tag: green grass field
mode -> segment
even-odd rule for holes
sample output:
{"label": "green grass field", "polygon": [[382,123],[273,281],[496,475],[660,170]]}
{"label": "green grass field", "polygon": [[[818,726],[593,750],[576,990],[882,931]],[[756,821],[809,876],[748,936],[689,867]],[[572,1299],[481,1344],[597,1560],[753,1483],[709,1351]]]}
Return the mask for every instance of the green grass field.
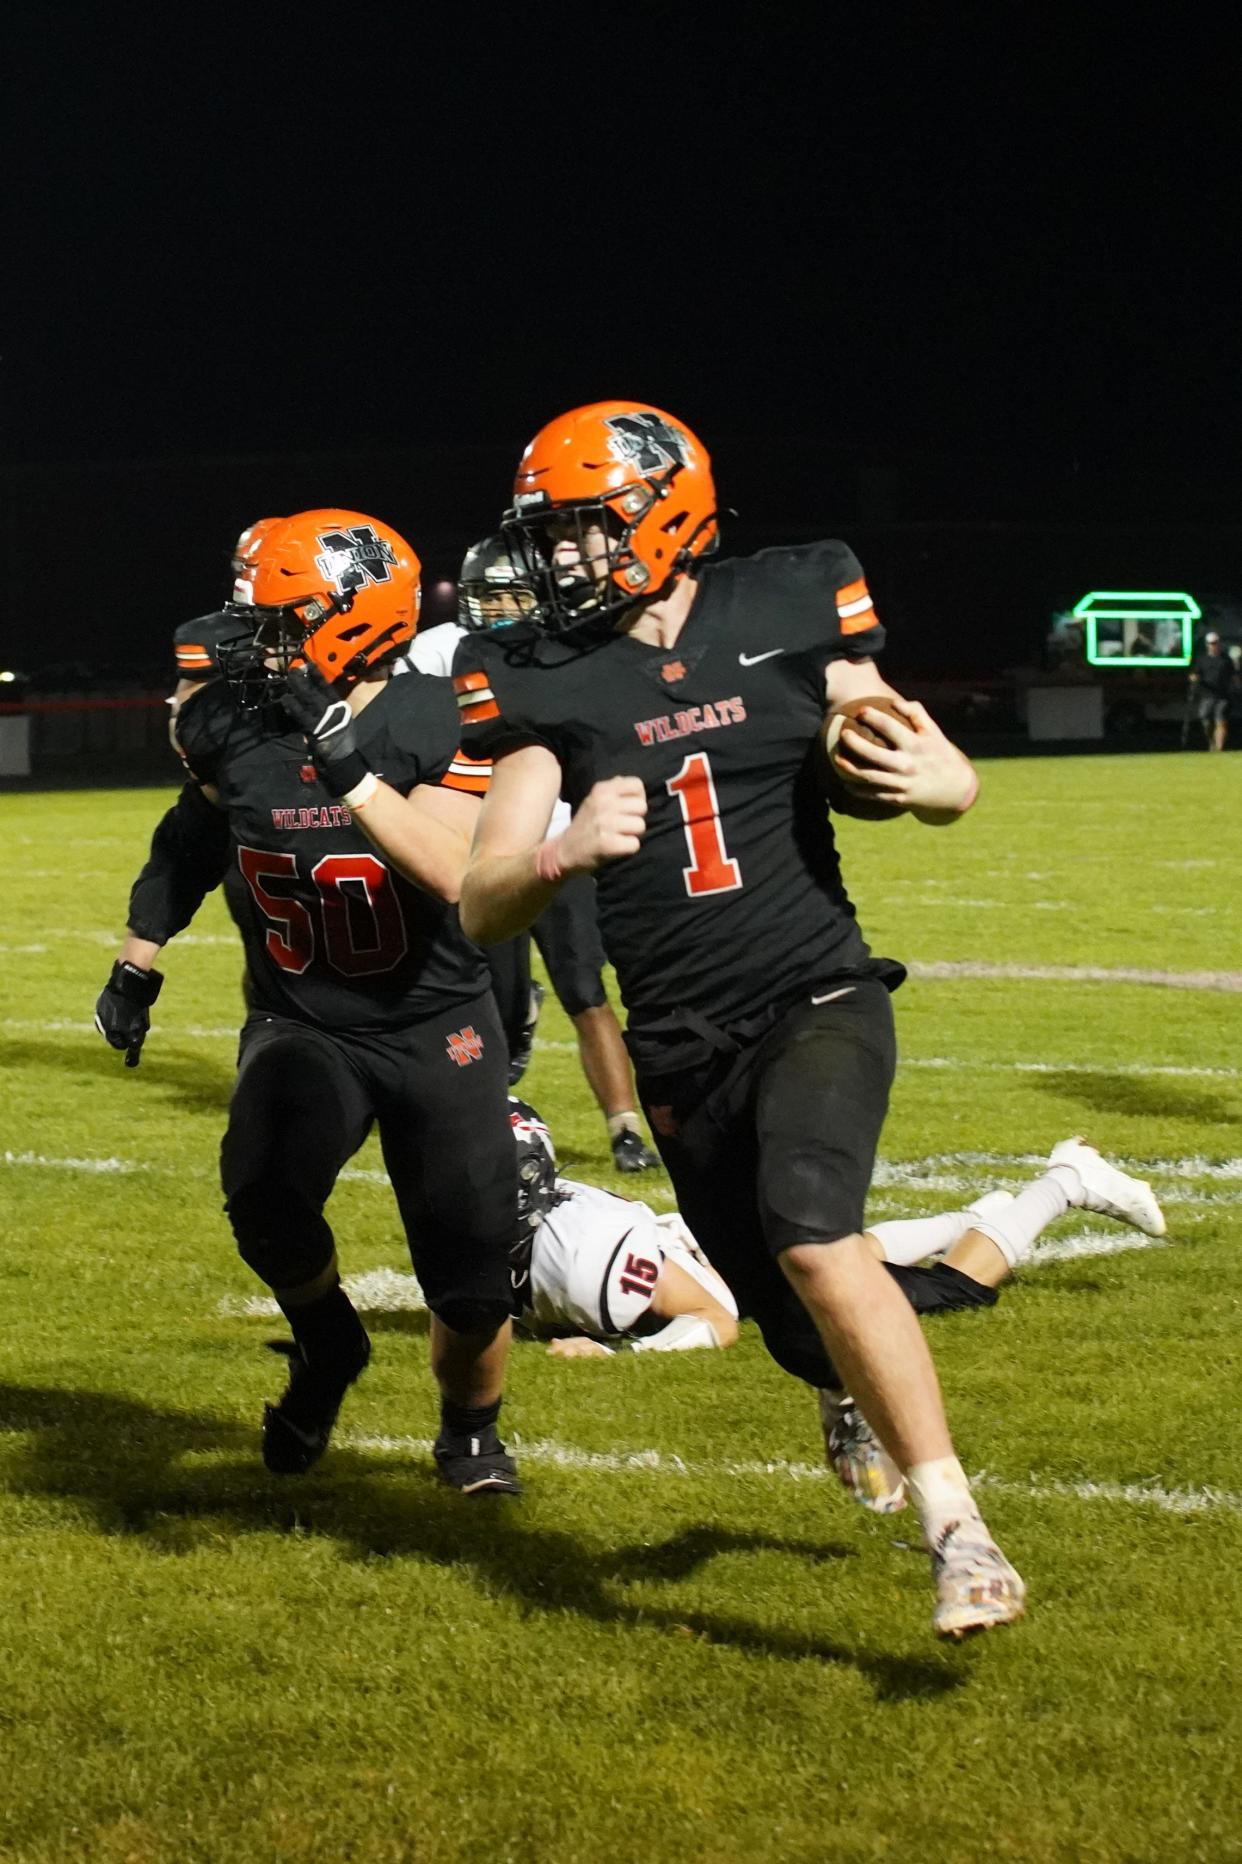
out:
{"label": "green grass field", "polygon": [[[0,1857],[25,1864],[300,1860],[945,1860],[1220,1860],[1242,1856],[1238,1779],[1242,1661],[1242,1435],[1239,1431],[1237,1229],[1242,1197],[1239,911],[1239,760],[1199,756],[1002,762],[986,768],[981,806],[955,831],[845,824],[845,862],[872,946],[920,966],[897,1000],[903,1059],[871,1215],[929,1212],[1025,1177],[1054,1141],[1076,1131],[1150,1175],[1166,1200],[1171,1236],[1161,1248],[1076,1212],[1058,1228],[1072,1252],[1028,1267],[994,1311],[930,1325],[960,1448],[995,1529],[1032,1588],[1025,1624],[954,1650],[931,1638],[929,1581],[907,1517],[869,1518],[823,1476],[812,1401],[768,1362],[750,1328],[732,1352],[561,1363],[530,1342],[515,1348],[505,1424],[524,1457],[523,1502],[471,1505],[434,1483],[428,1445],[436,1421],[423,1314],[398,1308],[369,1315],[377,1351],[320,1469],[281,1486],[258,1463],[258,1416],[281,1382],[268,1319],[241,1311],[255,1286],[233,1252],[214,1176],[239,1012],[237,948],[218,899],[166,954],[167,981],[141,1068],[127,1072],[89,1026],[161,794],[133,791],[0,798],[10,877],[3,900],[3,1360],[0,1364]],[[569,1171],[619,1188],[561,1016],[550,1003],[524,1092],[551,1120]],[[395,1215],[370,1142],[330,1207],[347,1274],[404,1266]],[[1197,988],[1141,981],[1174,972]]]}

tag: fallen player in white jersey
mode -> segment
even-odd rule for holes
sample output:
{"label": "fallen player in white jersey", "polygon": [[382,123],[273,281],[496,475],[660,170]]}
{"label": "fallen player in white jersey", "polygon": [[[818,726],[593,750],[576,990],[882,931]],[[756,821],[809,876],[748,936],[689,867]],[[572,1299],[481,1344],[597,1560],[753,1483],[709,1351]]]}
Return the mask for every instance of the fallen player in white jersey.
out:
{"label": "fallen player in white jersey", "polygon": [[[738,1337],[738,1308],[733,1296],[677,1212],[657,1216],[647,1205],[557,1175],[549,1127],[531,1106],[511,1097],[509,1115],[519,1153],[519,1241],[511,1255],[515,1314],[524,1332],[550,1340],[549,1351],[563,1358],[606,1357],[620,1346],[643,1352],[731,1346]],[[1045,1228],[1072,1209],[1096,1210],[1156,1236],[1164,1233],[1164,1219],[1148,1184],[1123,1173],[1078,1139],[1056,1145],[1045,1170],[1016,1196],[1002,1189],[986,1193],[967,1207],[925,1218],[878,1222],[865,1235],[918,1313],[995,1305],[999,1287],[1028,1255]],[[825,1432],[852,1401],[838,1389],[825,1389]]]}
{"label": "fallen player in white jersey", "polygon": [[550,1341],[549,1352],[560,1357],[607,1357],[621,1345],[636,1351],[671,1351],[732,1345],[738,1336],[737,1305],[722,1278],[713,1270],[677,1213],[660,1216],[643,1204],[557,1175],[550,1130],[531,1106],[511,1097],[510,1118],[519,1154],[519,1208],[522,1236],[511,1255],[515,1317],[522,1331]]}
{"label": "fallen player in white jersey", "polygon": [[[738,1338],[738,1305],[677,1213],[658,1216],[645,1205],[557,1176],[551,1134],[530,1105],[510,1098],[511,1122],[519,1152],[520,1238],[511,1254],[515,1317],[523,1332],[550,1340],[549,1352],[565,1358],[608,1357],[622,1345],[642,1352],[729,1346]],[[1165,1218],[1149,1185],[1114,1166],[1079,1138],[1054,1145],[1045,1169],[1016,1195],[1002,1188],[984,1194],[965,1208],[925,1218],[879,1221],[864,1235],[919,1314],[995,1305],[1000,1286],[1028,1256],[1046,1227],[1076,1208],[1106,1215],[1155,1237],[1165,1234]],[[906,1482],[826,1357],[816,1394],[827,1462],[856,1501],[876,1513],[889,1514],[906,1507]]]}

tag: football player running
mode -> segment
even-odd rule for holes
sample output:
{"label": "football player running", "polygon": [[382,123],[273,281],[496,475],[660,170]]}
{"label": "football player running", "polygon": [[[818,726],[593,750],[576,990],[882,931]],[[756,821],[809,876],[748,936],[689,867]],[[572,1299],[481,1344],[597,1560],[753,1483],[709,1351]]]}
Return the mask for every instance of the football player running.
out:
{"label": "football player running", "polygon": [[[570,876],[596,874],[604,944],[618,973],[643,1105],[690,1227],[785,1369],[821,1384],[826,1352],[906,1479],[933,1562],[936,1632],[953,1638],[1022,1616],[1025,1586],[988,1532],[951,1443],[933,1363],[914,1314],[863,1240],[863,1207],[896,1060],[890,995],[904,969],[869,953],[844,886],[813,754],[827,707],[892,694],[898,716],[866,715],[883,739],[859,784],[882,803],[932,825],[955,822],[975,801],[976,773],[921,706],[894,696],[873,662],[884,638],[858,560],[835,540],[713,565],[718,511],[707,452],[685,426],[651,405],[614,401],[576,409],[541,430],[522,457],[505,533],[538,597],[536,621],[462,644],[456,676],[466,750],[498,759],[461,894],[462,924],[470,937],[491,943],[528,926]],[[575,808],[568,828],[549,835],[552,808],[562,792]]]}
{"label": "football player running", "polygon": [[[467,1494],[517,1491],[516,1471],[496,1431],[509,1337],[509,1262],[517,1174],[507,1115],[506,1053],[481,955],[463,936],[455,907],[485,775],[459,755],[459,727],[449,685],[416,677],[389,683],[391,661],[415,632],[419,605],[419,558],[396,531],[359,513],[330,509],[298,514],[270,525],[244,567],[248,636],[212,648],[223,678],[197,682],[176,708],[175,737],[193,780],[226,818],[232,851],[224,886],[245,947],[247,1010],[220,1166],[227,1211],[242,1257],[272,1290],[294,1334],[288,1389],[264,1414],[263,1459],[274,1474],[302,1474],[323,1455],[344,1394],[369,1362],[370,1340],[340,1284],[334,1239],[322,1211],[339,1172],[375,1123],[417,1271],[432,1312],[432,1366],[442,1393],[436,1464],[447,1481]],[[131,928],[97,1015],[103,1034],[136,1058],[161,978],[153,967],[162,940]],[[110,1021],[119,976],[141,1026],[129,1036]],[[175,931],[179,903],[164,895],[163,918]],[[376,849],[399,849],[401,873]]]}
{"label": "football player running", "polygon": [[[625,1175],[657,1167],[660,1161],[643,1142],[635,1106],[634,1081],[617,1018],[607,998],[602,975],[606,961],[600,938],[593,880],[584,874],[561,887],[531,928],[557,996],[573,1026],[583,1072],[604,1117],[615,1168]],[[404,656],[408,664],[426,673],[451,674],[456,646],[467,633],[503,629],[527,618],[534,605],[533,591],[516,568],[504,537],[494,533],[473,545],[464,558],[458,582],[458,623],[420,634]],[[532,1038],[542,997],[541,987],[533,985],[529,1029]],[[503,970],[494,983],[503,1008],[507,994]],[[556,827],[568,825],[569,810],[558,802]],[[491,950],[508,953],[510,941]]]}

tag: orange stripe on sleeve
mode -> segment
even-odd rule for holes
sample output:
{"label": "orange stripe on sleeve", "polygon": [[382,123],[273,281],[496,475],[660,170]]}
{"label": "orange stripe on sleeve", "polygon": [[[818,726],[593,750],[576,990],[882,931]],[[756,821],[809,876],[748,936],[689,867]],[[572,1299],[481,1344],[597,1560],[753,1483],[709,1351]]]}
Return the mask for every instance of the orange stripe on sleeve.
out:
{"label": "orange stripe on sleeve", "polygon": [[835,601],[842,635],[852,635],[866,631],[876,625],[877,620],[872,599],[864,579],[859,579],[837,590]]}
{"label": "orange stripe on sleeve", "polygon": [[466,705],[461,708],[459,716],[462,722],[469,723],[483,722],[500,716],[500,709],[494,698],[489,697],[486,701]]}
{"label": "orange stripe on sleeve", "polygon": [[488,687],[488,677],[483,671],[472,671],[461,675],[454,676],[453,683],[455,692],[462,694]]}
{"label": "orange stripe on sleeve", "polygon": [[851,635],[869,631],[877,625],[878,618],[872,605],[868,605],[866,610],[855,615],[841,618],[840,629],[842,635]]}

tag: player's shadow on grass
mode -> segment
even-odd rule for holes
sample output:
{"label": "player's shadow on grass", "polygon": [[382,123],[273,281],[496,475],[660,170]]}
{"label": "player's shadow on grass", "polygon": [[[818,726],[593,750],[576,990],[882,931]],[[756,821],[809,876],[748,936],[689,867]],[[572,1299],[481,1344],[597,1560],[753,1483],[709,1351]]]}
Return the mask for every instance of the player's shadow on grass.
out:
{"label": "player's shadow on grass", "polygon": [[[567,1532],[531,1526],[511,1502],[464,1499],[442,1487],[428,1461],[403,1464],[399,1489],[392,1484],[393,1464],[335,1445],[325,1470],[288,1484],[266,1476],[258,1460],[257,1430],[232,1421],[156,1407],[116,1394],[0,1384],[0,1433],[5,1485],[11,1492],[77,1501],[91,1509],[100,1533],[140,1535],[155,1549],[175,1558],[216,1541],[222,1521],[238,1533],[315,1533],[335,1540],[350,1559],[407,1558],[474,1572],[485,1592],[517,1598],[530,1612],[574,1612],[594,1622],[697,1638],[760,1656],[845,1665],[866,1676],[880,1702],[936,1697],[962,1687],[969,1672],[943,1652],[935,1658],[865,1649],[733,1615],[630,1601],[618,1593],[641,1580],[668,1581],[686,1577],[720,1552],[773,1551],[821,1565],[854,1556],[847,1546],[696,1525],[662,1543],[596,1550]],[[188,1454],[214,1459],[194,1469],[176,1466]]]}
{"label": "player's shadow on grass", "polygon": [[1087,1072],[1051,1072],[1036,1077],[1040,1091],[1085,1106],[1091,1111],[1168,1118],[1182,1118],[1222,1124],[1239,1123],[1237,1095],[1192,1088],[1166,1076],[1153,1081],[1134,1075],[1099,1070]]}
{"label": "player's shadow on grass", "polygon": [[205,1059],[201,1051],[145,1050],[138,1069],[126,1069],[122,1053],[107,1048],[96,1036],[89,1041],[84,1035],[80,1046],[64,1042],[37,1043],[16,1040],[5,1045],[5,1058],[12,1066],[58,1066],[76,1075],[86,1075],[105,1081],[118,1093],[135,1089],[140,1076],[143,1094],[135,1094],[135,1112],[148,1118],[155,1104],[174,1102],[181,1108],[225,1112],[236,1074],[231,1066]]}

